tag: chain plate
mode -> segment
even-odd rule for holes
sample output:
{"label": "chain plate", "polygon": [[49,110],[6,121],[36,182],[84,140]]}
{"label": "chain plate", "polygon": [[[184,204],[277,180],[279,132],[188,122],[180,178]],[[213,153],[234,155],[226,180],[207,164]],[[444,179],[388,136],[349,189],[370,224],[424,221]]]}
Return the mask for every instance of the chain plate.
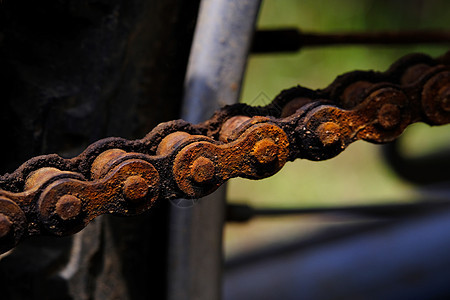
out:
{"label": "chain plate", "polygon": [[312,160],[322,160],[334,157],[356,140],[364,140],[375,143],[384,143],[396,139],[409,124],[420,121],[432,125],[450,124],[450,51],[443,56],[435,60],[423,54],[409,55],[398,60],[386,72],[356,71],[341,75],[325,89],[313,90],[298,86],[281,92],[272,103],[264,107],[252,107],[242,104],[226,106],[205,122],[195,126],[180,119],[161,124],[140,140],[131,141],[119,138],[108,138],[92,144],[80,155],[71,159],[64,159],[55,154],[36,157],[26,162],[13,173],[0,176],[0,253],[9,250],[25,237],[33,235],[68,235],[80,230],[100,214],[135,215],[150,209],[155,201],[179,198],[199,198],[211,193],[227,180],[235,176],[257,179],[268,177],[280,170],[286,162],[301,158]]}

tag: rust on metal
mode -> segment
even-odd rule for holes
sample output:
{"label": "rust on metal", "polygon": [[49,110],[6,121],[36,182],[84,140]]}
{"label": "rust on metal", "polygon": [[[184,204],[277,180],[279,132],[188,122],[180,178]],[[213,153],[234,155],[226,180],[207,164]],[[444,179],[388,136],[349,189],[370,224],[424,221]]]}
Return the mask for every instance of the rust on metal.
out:
{"label": "rust on metal", "polygon": [[365,94],[366,90],[370,88],[373,84],[367,81],[357,81],[357,82],[350,84],[343,92],[341,97],[342,105],[345,108],[352,108],[359,104],[362,98]]}
{"label": "rust on metal", "polygon": [[10,232],[12,225],[11,221],[9,220],[8,216],[4,215],[5,214],[0,213],[0,239],[6,236]]}
{"label": "rust on metal", "polygon": [[26,231],[26,217],[24,211],[13,201],[5,197],[0,196],[0,253],[4,252],[10,249],[16,245],[22,238]]}
{"label": "rust on metal", "polygon": [[393,128],[397,126],[400,122],[401,118],[401,112],[397,105],[391,104],[392,103],[389,103],[385,104],[379,109],[378,114],[378,120],[380,124],[383,128],[388,130]]}
{"label": "rust on metal", "polygon": [[450,71],[444,71],[438,73],[427,81],[424,86],[422,94],[422,105],[426,115],[432,124],[439,125],[446,124],[450,122],[450,111],[447,110],[448,106],[448,99],[449,95],[448,91],[450,88]]}
{"label": "rust on metal", "polygon": [[263,164],[267,164],[272,162],[278,158],[279,153],[280,149],[278,145],[271,139],[267,138],[264,138],[256,143],[252,150],[251,154],[257,159],[259,163]]}
{"label": "rust on metal", "polygon": [[340,141],[340,126],[337,124],[333,122],[325,122],[327,123],[320,124],[316,131],[316,133],[324,146],[329,146],[335,144]]}
{"label": "rust on metal", "polygon": [[175,149],[182,143],[191,137],[192,136],[188,133],[180,131],[179,131],[172,133],[167,136],[162,140],[158,146],[156,154],[160,155],[164,155],[170,153]]}
{"label": "rust on metal", "polygon": [[[247,129],[238,139],[228,144],[223,145],[210,143],[206,141],[196,142],[190,144],[183,148],[177,155],[174,161],[173,172],[174,176],[179,188],[189,197],[197,197],[215,190],[225,181],[233,177],[239,176],[253,178],[263,178],[275,173],[285,164],[288,154],[288,147],[289,143],[286,135],[278,126],[271,124],[264,123],[260,124],[256,124]],[[274,152],[274,159],[269,159],[275,163],[261,165],[256,161],[248,159],[248,154],[252,152],[258,142],[265,139],[271,139],[276,143],[278,151]],[[204,177],[210,179],[207,183],[201,175],[200,182],[195,180],[196,176],[192,176],[192,167],[198,159],[201,159],[200,167],[207,165],[208,175],[210,166],[214,166],[215,174],[214,178]]]}
{"label": "rust on metal", "polygon": [[232,176],[259,179],[273,175],[281,169],[287,161],[299,158],[322,160],[336,156],[357,139],[378,143],[388,142],[397,138],[409,124],[416,122],[438,125],[450,123],[450,52],[435,60],[422,54],[407,56],[394,63],[388,71],[381,73],[356,71],[341,75],[325,89],[315,91],[298,86],[281,92],[272,103],[264,107],[251,107],[241,104],[225,107],[204,123],[193,125],[181,120],[161,124],[140,140],[133,141],[117,138],[110,138],[96,142],[77,157],[66,159],[53,155],[36,157],[25,163],[14,172],[0,177],[0,253],[9,250],[25,237],[33,235],[68,235],[80,230],[100,214],[135,215],[150,209],[156,201],[179,198],[199,198],[211,193]]}
{"label": "rust on metal", "polygon": [[305,105],[313,102],[313,100],[309,98],[303,97],[297,97],[288,102],[283,108],[281,114],[281,118],[284,118],[292,115],[299,109]]}
{"label": "rust on metal", "polygon": [[415,81],[419,80],[422,75],[428,70],[432,67],[426,64],[417,64],[407,69],[405,73],[403,75],[401,79],[401,83],[405,85],[408,84],[414,83]]}
{"label": "rust on metal", "polygon": [[211,180],[214,176],[215,172],[215,167],[213,162],[209,159],[205,157],[201,156],[200,156],[192,163],[191,168],[191,176],[195,182],[200,183],[206,182]]}
{"label": "rust on metal", "polygon": [[251,119],[249,118],[251,117],[239,115],[241,116],[236,116],[232,117],[225,121],[223,125],[221,126],[221,130],[219,136],[219,140],[223,142],[228,142],[231,136],[232,137],[235,133],[235,132],[239,130],[242,125],[249,120]]}
{"label": "rust on metal", "polygon": [[28,190],[34,188],[32,187],[40,186],[57,175],[63,173],[59,170],[55,168],[51,167],[44,167],[46,168],[41,168],[31,173],[28,177],[25,183],[25,190]]}
{"label": "rust on metal", "polygon": [[146,180],[139,175],[134,175],[127,178],[124,183],[123,189],[123,193],[126,199],[133,202],[141,200],[146,197],[149,191],[149,187],[150,187]]}
{"label": "rust on metal", "polygon": [[76,197],[72,195],[64,195],[60,198],[59,198],[55,206],[55,213],[63,220],[67,220],[75,218],[78,216],[81,210],[82,203],[81,200]]}
{"label": "rust on metal", "polygon": [[119,149],[110,149],[100,154],[95,160],[92,164],[91,171],[92,176],[97,179],[103,176],[112,166],[116,160],[125,155],[126,155],[126,151]]}

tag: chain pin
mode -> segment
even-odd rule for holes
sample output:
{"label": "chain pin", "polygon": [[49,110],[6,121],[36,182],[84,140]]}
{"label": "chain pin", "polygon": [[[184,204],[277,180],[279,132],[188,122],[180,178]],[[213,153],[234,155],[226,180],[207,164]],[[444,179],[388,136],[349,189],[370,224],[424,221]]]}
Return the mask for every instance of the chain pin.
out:
{"label": "chain pin", "polygon": [[124,184],[123,189],[123,193],[126,199],[132,202],[135,202],[141,200],[146,197],[149,192],[149,185],[145,179],[138,175],[134,175],[127,178]]}
{"label": "chain pin", "polygon": [[79,215],[81,211],[82,205],[82,201],[78,198],[72,195],[63,195],[63,196],[59,198],[56,204],[55,211],[58,216],[64,221],[68,220],[73,219]]}
{"label": "chain pin", "polygon": [[379,123],[384,129],[389,130],[387,129],[392,129],[397,126],[400,122],[401,116],[401,112],[398,106],[393,104],[389,103],[385,104],[379,109],[378,114],[378,119]]}
{"label": "chain pin", "polygon": [[329,146],[335,144],[340,141],[340,126],[337,124],[333,122],[326,122],[322,124],[316,129],[316,133],[324,146]]}
{"label": "chain pin", "polygon": [[266,138],[265,138],[260,141],[257,142],[253,148],[252,152],[251,154],[257,159],[259,163],[263,164],[267,164],[272,162],[277,158],[279,151],[279,147],[274,143],[272,139]]}
{"label": "chain pin", "polygon": [[203,183],[209,181],[214,178],[215,170],[214,163],[209,159],[205,157],[201,156],[198,158],[192,163],[191,168],[191,173],[192,179],[198,183]]}

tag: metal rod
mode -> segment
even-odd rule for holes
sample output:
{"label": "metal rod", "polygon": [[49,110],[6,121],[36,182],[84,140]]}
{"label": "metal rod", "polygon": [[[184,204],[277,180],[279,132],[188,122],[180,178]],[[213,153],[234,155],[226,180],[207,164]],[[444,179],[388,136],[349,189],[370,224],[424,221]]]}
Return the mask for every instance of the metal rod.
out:
{"label": "metal rod", "polygon": [[[185,95],[183,101],[182,118],[193,123],[201,122],[211,116],[215,110],[224,105],[237,103],[249,49],[261,0],[202,0],[185,82]],[[223,185],[217,192],[193,203],[191,207],[180,207],[174,204],[170,210],[168,269],[168,299],[178,300],[189,299],[207,300],[220,299],[221,294],[222,254],[222,229],[225,218],[225,189]],[[189,200],[183,199],[174,203],[184,203]]]}
{"label": "metal rod", "polygon": [[431,201],[427,200],[420,200],[412,203],[402,203],[370,205],[347,206],[315,208],[254,208],[245,204],[229,204],[227,207],[227,221],[244,222],[249,220],[254,217],[286,216],[291,215],[324,214],[340,213],[372,217],[400,217],[408,215],[420,213],[436,209],[440,209],[450,206],[450,200]]}
{"label": "metal rod", "polygon": [[347,45],[400,45],[423,44],[450,44],[450,31],[429,30],[425,31],[405,31],[393,32],[389,31],[381,32],[352,32],[330,33],[312,33],[302,32],[293,28],[273,30],[258,30],[255,34],[251,51],[253,53],[288,52],[294,52],[299,50],[304,47]]}

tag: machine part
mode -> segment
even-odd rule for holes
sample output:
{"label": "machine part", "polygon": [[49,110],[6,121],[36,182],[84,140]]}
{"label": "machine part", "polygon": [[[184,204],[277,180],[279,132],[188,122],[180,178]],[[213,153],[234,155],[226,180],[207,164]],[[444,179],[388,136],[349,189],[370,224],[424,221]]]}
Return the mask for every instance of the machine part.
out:
{"label": "machine part", "polygon": [[[200,198],[213,192],[228,179],[237,176],[255,179],[265,178],[276,173],[286,162],[301,158],[312,160],[323,160],[331,158],[342,152],[348,145],[357,140],[364,140],[375,143],[390,142],[397,138],[409,124],[420,121],[432,125],[442,125],[450,122],[450,113],[446,108],[447,93],[450,83],[450,51],[444,56],[434,59],[422,54],[409,55],[397,61],[385,73],[355,71],[340,76],[325,89],[313,91],[299,86],[281,92],[272,103],[265,107],[252,107],[242,104],[226,106],[208,120],[196,125],[180,120],[160,124],[142,139],[131,141],[119,138],[109,138],[95,142],[76,158],[66,159],[53,155],[36,157],[28,161],[15,171],[0,178],[0,212],[3,216],[5,234],[1,239],[3,251],[17,244],[22,237],[45,234],[64,235],[79,231],[100,214],[134,215],[146,211],[159,199]],[[287,115],[285,108],[292,102],[307,104],[297,107],[291,105]],[[129,191],[128,185],[138,185],[137,193]],[[297,101],[305,97],[308,101]]]}

